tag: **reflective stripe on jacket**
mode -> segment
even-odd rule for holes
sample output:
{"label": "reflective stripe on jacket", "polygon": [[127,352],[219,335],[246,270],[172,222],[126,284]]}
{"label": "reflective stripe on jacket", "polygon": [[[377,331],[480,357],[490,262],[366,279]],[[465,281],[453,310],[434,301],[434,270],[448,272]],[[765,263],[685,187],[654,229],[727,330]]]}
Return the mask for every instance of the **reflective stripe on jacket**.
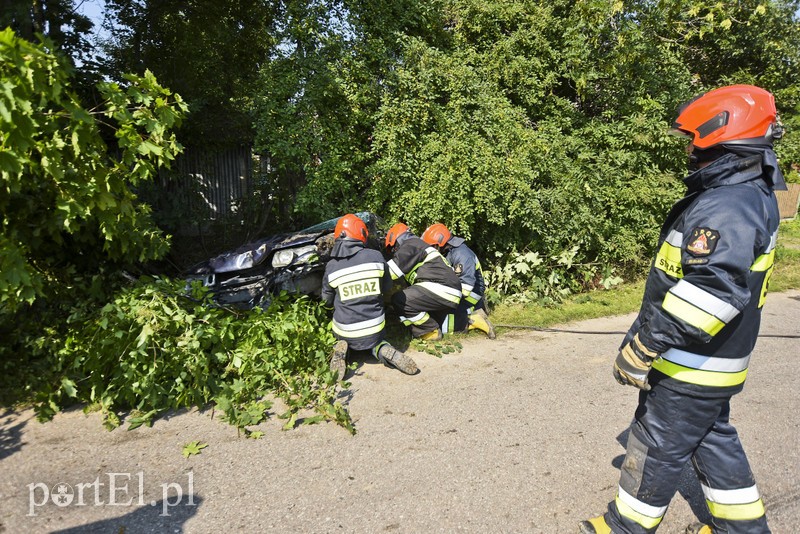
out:
{"label": "reflective stripe on jacket", "polygon": [[441,300],[451,303],[455,307],[460,302],[462,294],[461,282],[445,258],[434,248],[415,236],[408,236],[404,234],[398,238],[397,245],[392,257],[388,264],[392,279],[404,277],[408,284],[420,286]]}
{"label": "reflective stripe on jacket", "polygon": [[671,389],[704,395],[729,395],[740,390],[745,380],[750,355],[756,342],[768,283],[773,267],[779,215],[775,195],[763,178],[760,156],[745,158],[729,154],[688,176],[685,181],[689,189],[686,196],[674,205],[663,226],[656,256],[651,266],[639,315],[625,338],[625,344],[638,332],[644,345],[662,355],[654,362],[650,380],[660,380]]}
{"label": "reflective stripe on jacket", "polygon": [[334,307],[332,328],[338,337],[346,339],[351,348],[362,350],[371,348],[383,339],[383,331],[385,326],[384,305],[384,295],[391,287],[392,282],[382,255],[379,251],[365,247],[362,242],[352,239],[337,239],[331,254],[332,258],[326,266],[322,284],[322,298],[325,303]]}
{"label": "reflective stripe on jacket", "polygon": [[460,279],[463,298],[473,306],[479,302],[483,297],[485,290],[485,284],[481,268],[480,262],[477,256],[466,244],[464,239],[460,237],[454,236],[448,241],[445,256],[448,261]]}

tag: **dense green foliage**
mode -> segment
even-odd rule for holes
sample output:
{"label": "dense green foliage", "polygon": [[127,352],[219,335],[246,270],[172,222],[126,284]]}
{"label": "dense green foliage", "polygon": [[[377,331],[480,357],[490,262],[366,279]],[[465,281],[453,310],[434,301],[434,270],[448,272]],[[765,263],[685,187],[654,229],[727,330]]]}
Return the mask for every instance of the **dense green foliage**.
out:
{"label": "dense green foliage", "polygon": [[11,28],[19,37],[28,41],[35,41],[37,34],[45,36],[59,48],[69,58],[75,61],[86,61],[90,59],[93,46],[87,34],[94,25],[89,18],[79,13],[72,0],[5,0],[0,15],[0,29]]}
{"label": "dense green foliage", "polygon": [[328,367],[328,353],[333,340],[326,313],[322,306],[307,299],[275,298],[268,309],[236,313],[211,305],[205,290],[197,288],[187,296],[183,282],[143,279],[135,284],[121,288],[105,306],[73,307],[65,333],[47,325],[32,346],[48,357],[48,375],[37,388],[36,404],[39,418],[48,419],[63,406],[79,402],[102,409],[108,427],[119,426],[119,412],[131,412],[127,422],[133,427],[150,423],[155,416],[168,409],[207,405],[213,402],[228,422],[242,428],[260,423],[267,417],[271,403],[262,399],[269,393],[281,397],[289,409],[281,416],[289,419],[288,426],[295,426],[302,409],[314,408],[319,414],[299,421],[306,424],[324,419],[337,421],[353,431],[348,417],[339,404],[335,404],[335,379]]}
{"label": "dense green foliage", "polygon": [[[368,192],[372,207],[392,218],[402,219],[420,230],[434,220],[442,220],[474,243],[481,252],[532,252],[553,260],[577,247],[572,263],[584,266],[571,279],[596,280],[591,265],[635,266],[649,256],[662,214],[681,192],[678,177],[685,166],[681,143],[665,135],[678,103],[698,92],[723,83],[749,82],[762,84],[775,91],[788,116],[796,116],[796,74],[783,68],[798,61],[797,37],[785,33],[796,26],[790,6],[773,3],[705,8],[701,2],[483,2],[463,0],[448,3],[451,41],[445,50],[408,38],[403,63],[388,81],[375,130],[373,180]],[[518,253],[501,258],[501,263],[518,262]]]}
{"label": "dense green foliage", "polygon": [[[552,289],[587,287],[616,273],[627,274],[642,267],[655,241],[656,224],[679,194],[685,165],[682,142],[665,134],[679,104],[698,93],[727,83],[754,83],[773,91],[790,132],[798,124],[800,39],[796,0],[747,0],[730,4],[700,0],[537,1],[419,0],[297,0],[241,6],[237,3],[192,2],[113,0],[107,3],[116,26],[110,48],[109,70],[150,68],[185,96],[196,114],[189,122],[209,120],[222,112],[241,141],[248,139],[246,123],[251,124],[254,149],[263,156],[257,195],[272,200],[255,204],[272,211],[272,227],[300,227],[350,211],[371,209],[390,221],[403,220],[419,232],[433,221],[443,221],[471,242],[484,259],[501,269],[530,253],[540,254],[546,267],[565,254],[573,255],[570,267]],[[210,122],[208,129],[187,131],[186,145],[229,138],[232,130]],[[800,156],[800,141],[789,135],[779,147],[786,171]]]}
{"label": "dense green foliage", "polygon": [[[702,91],[727,83],[756,83],[774,92],[790,132],[798,119],[798,64],[800,44],[795,2],[750,0],[729,5],[702,1],[511,1],[444,0],[422,4],[402,1],[403,12],[380,11],[373,3],[292,2],[280,34],[281,52],[263,68],[264,84],[256,105],[257,147],[271,156],[270,184],[283,207],[283,216],[308,222],[366,206],[391,221],[404,220],[420,233],[431,222],[440,220],[468,239],[488,262],[502,269],[531,253],[542,256],[542,270],[571,254],[570,266],[555,285],[533,270],[526,282],[540,283],[550,292],[594,285],[612,274],[635,272],[648,259],[662,214],[681,193],[679,177],[686,168],[682,142],[666,135],[678,104]],[[779,148],[786,170],[798,157],[799,142],[789,135]]]}
{"label": "dense green foliage", "polygon": [[[160,86],[149,71],[141,77],[128,75],[126,86],[105,82],[98,87],[105,100],[101,110],[85,110],[70,91],[67,67],[44,45],[33,45],[8,30],[0,32],[0,139],[0,212],[2,216],[0,240],[0,311],[12,310],[52,291],[52,286],[70,286],[73,278],[95,272],[107,261],[122,264],[158,258],[167,250],[168,242],[151,220],[149,207],[138,203],[132,187],[153,178],[158,167],[169,164],[181,147],[170,130],[178,124],[185,109],[181,99]],[[112,153],[101,135],[101,126],[112,133],[116,153]]]}
{"label": "dense green foliage", "polygon": [[275,55],[261,69],[260,86],[255,95],[256,150],[269,158],[270,170],[266,180],[271,192],[277,196],[277,213],[282,222],[289,222],[302,226],[364,208],[363,194],[370,186],[368,166],[374,159],[370,152],[376,117],[386,76],[402,61],[402,39],[409,34],[428,42],[437,43],[442,35],[440,1],[395,0],[321,1],[293,0],[281,3],[283,24],[277,27]]}

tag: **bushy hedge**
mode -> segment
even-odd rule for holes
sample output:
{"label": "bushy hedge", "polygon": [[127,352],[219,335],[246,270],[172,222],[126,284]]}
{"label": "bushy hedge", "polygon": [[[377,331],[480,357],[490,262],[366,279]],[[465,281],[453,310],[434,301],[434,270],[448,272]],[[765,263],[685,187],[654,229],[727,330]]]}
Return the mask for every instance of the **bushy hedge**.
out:
{"label": "bushy hedge", "polygon": [[[369,23],[374,15],[368,2],[346,13],[353,32],[339,32],[335,8],[307,18],[305,26],[315,28],[314,36],[284,50],[286,56],[265,69],[264,107],[257,110],[258,145],[276,162],[272,174],[285,208],[296,197],[294,216],[331,216],[368,207],[392,222],[402,220],[418,231],[439,220],[467,239],[492,268],[504,269],[529,253],[538,254],[550,266],[565,254],[574,255],[560,289],[591,286],[611,270],[623,275],[640,272],[651,255],[659,223],[672,201],[680,196],[685,165],[683,142],[666,136],[679,104],[708,89],[731,83],[753,83],[773,92],[790,132],[778,147],[785,171],[798,161],[800,138],[790,131],[798,124],[800,74],[794,66],[800,61],[800,35],[796,2],[753,0],[732,3],[686,0],[671,2],[619,1],[438,0],[421,3],[406,1],[408,8],[397,14],[404,27],[384,31]],[[424,3],[426,16],[403,18]],[[296,27],[291,37],[309,37]]]}

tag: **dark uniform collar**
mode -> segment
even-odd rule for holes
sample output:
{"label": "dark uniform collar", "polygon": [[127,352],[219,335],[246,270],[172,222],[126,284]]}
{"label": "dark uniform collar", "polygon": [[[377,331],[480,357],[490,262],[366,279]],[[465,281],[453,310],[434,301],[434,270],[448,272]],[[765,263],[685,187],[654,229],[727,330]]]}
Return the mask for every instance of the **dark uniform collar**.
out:
{"label": "dark uniform collar", "polygon": [[787,185],[778,166],[778,159],[773,150],[766,146],[732,145],[723,145],[727,153],[707,166],[695,171],[683,179],[689,193],[726,185],[738,184],[761,178],[766,186],[778,190],[785,190]]}
{"label": "dark uniform collar", "polygon": [[331,257],[336,258],[346,258],[352,256],[365,247],[364,243],[358,239],[348,238],[340,238],[335,241],[332,251],[331,249]]}
{"label": "dark uniform collar", "polygon": [[447,244],[453,247],[454,248],[460,246],[466,242],[463,238],[456,236],[452,236],[448,242]]}
{"label": "dark uniform collar", "polygon": [[[771,169],[764,169],[762,154],[753,154],[745,156],[732,153],[727,153],[710,164],[688,175],[684,180],[689,193],[700,191],[717,187],[742,183],[762,178],[765,186],[775,184],[770,182]],[[780,182],[782,183],[782,175]]]}

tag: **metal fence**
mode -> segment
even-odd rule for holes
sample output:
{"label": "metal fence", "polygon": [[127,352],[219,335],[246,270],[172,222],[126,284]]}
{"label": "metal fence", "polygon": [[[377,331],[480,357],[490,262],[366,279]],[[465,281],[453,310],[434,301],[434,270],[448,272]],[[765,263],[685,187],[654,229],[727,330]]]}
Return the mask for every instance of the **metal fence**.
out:
{"label": "metal fence", "polygon": [[253,158],[251,148],[244,146],[217,152],[206,152],[198,150],[188,150],[178,157],[170,170],[162,175],[162,189],[172,197],[170,204],[196,216],[210,220],[215,220],[232,214],[238,201],[250,195],[253,190]]}

